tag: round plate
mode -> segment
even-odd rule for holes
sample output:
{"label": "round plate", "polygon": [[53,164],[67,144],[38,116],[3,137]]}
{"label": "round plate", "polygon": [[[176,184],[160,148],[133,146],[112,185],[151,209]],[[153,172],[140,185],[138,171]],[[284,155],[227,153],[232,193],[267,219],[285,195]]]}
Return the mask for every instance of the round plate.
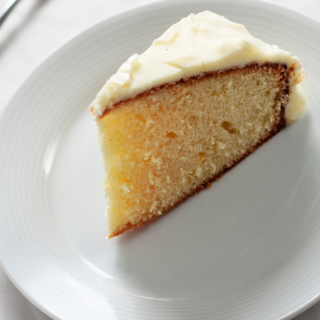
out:
{"label": "round plate", "polygon": [[[132,320],[173,319],[289,319],[320,299],[320,103],[319,87],[320,79],[319,47],[320,31],[319,24],[286,9],[260,2],[187,0],[154,3],[127,11],[95,25],[64,45],[41,64],[23,84],[9,104],[0,121],[0,254],[2,267],[13,282],[26,297],[53,319],[128,319]],[[101,184],[104,176],[95,123],[88,112],[88,106],[102,85],[132,53],[144,51],[165,29],[189,13],[211,10],[234,21],[245,24],[250,32],[266,42],[276,44],[302,59],[307,75],[303,84],[309,107],[302,119],[287,128],[238,165],[210,188],[193,197],[168,214],[148,225],[108,241],[105,229],[105,202]]]}

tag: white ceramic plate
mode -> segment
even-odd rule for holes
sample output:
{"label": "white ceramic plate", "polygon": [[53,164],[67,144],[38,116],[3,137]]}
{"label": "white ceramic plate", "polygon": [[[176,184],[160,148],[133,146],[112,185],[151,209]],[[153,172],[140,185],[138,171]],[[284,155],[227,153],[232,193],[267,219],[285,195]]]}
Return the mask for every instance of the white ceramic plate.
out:
{"label": "white ceramic plate", "polygon": [[[202,0],[197,2],[188,0],[155,3],[128,11],[95,25],[60,48],[36,69],[18,91],[8,106],[0,121],[0,254],[2,266],[10,278],[26,297],[53,319],[128,319],[132,320],[173,319],[287,319],[299,313],[319,299],[320,287],[320,98],[319,90],[320,76],[319,49],[320,25],[287,9],[259,2],[247,2]],[[192,12],[198,12],[207,9],[214,11],[232,20],[245,24],[251,33],[267,42],[276,44],[300,57],[308,75],[303,84],[308,102],[308,110],[301,120],[286,129],[237,166],[209,189],[202,192],[157,221],[135,231],[107,241],[106,237],[104,212],[105,202],[101,186],[103,173],[95,125],[88,112],[88,105],[105,81],[129,55],[136,52],[140,53],[171,24]]]}

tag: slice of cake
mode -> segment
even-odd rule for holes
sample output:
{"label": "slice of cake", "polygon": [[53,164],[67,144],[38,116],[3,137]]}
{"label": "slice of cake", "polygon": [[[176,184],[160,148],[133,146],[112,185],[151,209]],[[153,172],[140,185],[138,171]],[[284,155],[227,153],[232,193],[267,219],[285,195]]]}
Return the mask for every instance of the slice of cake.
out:
{"label": "slice of cake", "polygon": [[103,187],[108,201],[107,213],[109,238],[113,237],[155,219],[205,187],[251,153],[301,114],[305,101],[299,90],[302,70],[301,63],[297,58],[273,45],[268,45],[250,35],[244,26],[232,22],[207,10],[196,15],[192,14],[171,27],[143,53],[131,56],[105,84],[91,106],[91,112],[96,119],[106,175]]}

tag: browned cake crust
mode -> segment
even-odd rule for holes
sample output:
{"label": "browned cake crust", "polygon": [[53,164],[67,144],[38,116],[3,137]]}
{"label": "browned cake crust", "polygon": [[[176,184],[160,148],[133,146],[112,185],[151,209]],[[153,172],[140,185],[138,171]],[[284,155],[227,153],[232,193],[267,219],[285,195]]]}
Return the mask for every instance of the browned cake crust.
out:
{"label": "browned cake crust", "polygon": [[[243,68],[238,67],[225,70],[206,73],[202,75],[189,78],[185,78],[173,84],[168,84],[154,88],[139,95],[140,96],[146,96],[157,90],[162,90],[170,86],[177,86],[178,91],[178,84],[182,82],[186,82],[191,85],[196,81],[200,81],[206,77],[212,77],[217,78],[223,75],[237,73],[245,68],[250,69],[252,72],[264,70],[262,69],[269,70],[279,75],[279,91],[276,98],[276,102],[280,101],[281,105],[280,113],[275,118],[275,123],[272,129],[255,145],[246,151],[244,155],[230,166],[224,168],[218,173],[214,175],[185,197],[177,201],[171,206],[161,213],[162,215],[168,212],[195,194],[206,188],[210,187],[212,182],[219,179],[227,172],[253,152],[264,143],[274,136],[286,126],[285,112],[285,108],[288,102],[289,87],[289,83],[288,79],[292,70],[288,70],[286,65],[274,63],[266,63],[260,66],[256,63],[248,64]],[[156,219],[159,215],[158,213],[150,214],[151,217],[143,221],[139,221],[137,224],[127,223],[120,231],[110,234],[108,238],[110,239],[123,233],[143,225]],[[105,112],[101,117],[106,115],[116,107],[121,105],[121,102],[114,106],[114,108]]]}
{"label": "browned cake crust", "polygon": [[[240,72],[245,69],[247,69],[251,72],[257,72],[263,70],[271,69],[272,72],[279,74],[281,81],[281,85],[279,84],[280,89],[278,97],[284,93],[288,94],[288,78],[290,77],[290,73],[294,71],[292,67],[289,71],[286,65],[275,63],[267,62],[261,65],[257,63],[252,63],[248,64],[241,68],[237,67],[230,68],[211,72],[206,72],[198,76],[183,78],[176,82],[172,83],[165,84],[160,86],[154,87],[139,94],[133,98],[129,99],[123,100],[113,105],[112,108],[106,108],[101,116],[97,118],[102,118],[110,112],[114,111],[116,108],[121,106],[123,102],[141,97],[146,97],[152,94],[157,91],[166,89],[170,87],[177,87],[177,95],[180,89],[179,83],[186,83],[191,86],[193,85],[195,81],[199,81],[203,80],[208,77],[217,79],[218,78],[227,75],[236,74]],[[91,106],[91,113],[93,109]]]}

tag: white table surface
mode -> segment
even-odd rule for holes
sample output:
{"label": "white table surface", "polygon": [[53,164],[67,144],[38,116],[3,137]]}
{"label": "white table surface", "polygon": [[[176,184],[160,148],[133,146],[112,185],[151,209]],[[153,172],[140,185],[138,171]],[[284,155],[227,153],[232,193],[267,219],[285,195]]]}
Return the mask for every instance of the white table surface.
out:
{"label": "white table surface", "polygon": [[[16,7],[5,22],[0,28],[0,116],[8,102],[22,82],[35,67],[58,46],[95,22],[137,4],[148,2],[154,2],[154,0],[48,0],[22,0]],[[0,320],[45,320],[50,319],[27,300],[15,287],[0,267]],[[282,0],[280,5],[294,10],[320,22],[320,0]],[[320,315],[320,302],[295,318],[295,320],[320,320]],[[267,2],[278,4],[280,0],[267,0]],[[0,7],[7,1],[0,0]]]}

